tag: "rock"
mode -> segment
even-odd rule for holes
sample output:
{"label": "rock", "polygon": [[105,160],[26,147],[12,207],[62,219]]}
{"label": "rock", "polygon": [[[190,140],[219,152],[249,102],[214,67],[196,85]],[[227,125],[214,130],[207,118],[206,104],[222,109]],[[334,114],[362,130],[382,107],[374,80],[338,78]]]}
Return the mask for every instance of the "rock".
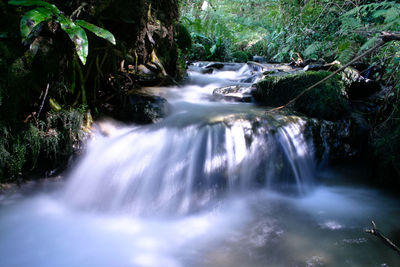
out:
{"label": "rock", "polygon": [[313,62],[306,65],[303,69],[305,71],[318,71],[322,70],[329,71],[333,71],[337,70],[340,66],[340,62],[338,61],[334,61],[328,64],[327,64],[323,62]]}
{"label": "rock", "polygon": [[314,71],[327,70],[330,68],[323,64],[309,64],[302,69],[305,71]]}
{"label": "rock", "polygon": [[218,88],[213,91],[213,95],[216,99],[220,99],[231,100],[237,102],[252,102],[252,97],[251,93],[252,87],[244,87],[239,85],[236,85],[232,86],[228,86],[220,88]]}
{"label": "rock", "polygon": [[259,56],[255,55],[257,56],[253,56],[253,61],[256,62],[260,63],[264,63],[266,62],[266,58],[263,56]]}
{"label": "rock", "polygon": [[[327,120],[339,120],[345,115],[349,106],[348,102],[344,96],[344,86],[339,77],[332,77],[332,78],[308,92],[304,94],[301,98],[296,101],[293,108],[297,111],[302,113],[310,117]],[[317,72],[306,72],[281,76],[269,76],[256,84],[256,89],[253,93],[255,100],[272,107],[276,107],[284,105],[294,98],[310,86],[318,82],[328,76],[330,72],[321,71]]]}
{"label": "rock", "polygon": [[211,63],[206,66],[205,68],[208,69],[222,69],[224,66],[224,64],[219,62],[214,62],[216,63]]}
{"label": "rock", "polygon": [[112,117],[124,122],[132,122],[142,124],[154,123],[159,121],[168,115],[169,111],[169,106],[167,100],[159,96],[151,95],[146,93],[140,92],[129,93],[125,98],[124,102],[116,106],[108,107],[108,112]]}
{"label": "rock", "polygon": [[318,162],[334,161],[332,162],[344,161],[361,155],[361,154],[365,149],[365,145],[368,139],[370,128],[366,120],[357,114],[353,113],[348,121],[338,121],[334,122],[330,121],[314,119],[305,119],[307,122],[305,129],[305,135],[313,140],[314,148],[314,154]]}
{"label": "rock", "polygon": [[213,69],[211,68],[207,68],[209,69],[201,69],[201,73],[204,74],[212,74],[213,73]]}
{"label": "rock", "polygon": [[350,99],[357,99],[366,98],[379,91],[381,88],[378,82],[364,77],[355,69],[348,67],[342,73],[342,78],[346,86],[346,90],[347,94]]}

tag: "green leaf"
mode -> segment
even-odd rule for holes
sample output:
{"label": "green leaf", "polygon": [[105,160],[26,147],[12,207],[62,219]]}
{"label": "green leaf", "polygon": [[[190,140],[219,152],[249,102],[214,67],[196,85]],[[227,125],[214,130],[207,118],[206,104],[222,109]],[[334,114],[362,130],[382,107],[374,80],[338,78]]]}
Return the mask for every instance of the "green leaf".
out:
{"label": "green leaf", "polygon": [[40,23],[49,19],[51,19],[53,12],[50,10],[46,8],[37,8],[27,12],[20,22],[20,30],[23,42],[28,36],[31,32],[34,27],[35,27]]}
{"label": "green leaf", "polygon": [[74,42],[76,51],[82,63],[85,65],[87,56],[88,54],[88,41],[87,36],[85,32],[81,27],[76,25],[76,24],[66,17],[64,15],[60,14],[59,18],[58,16],[58,20],[60,23],[62,28],[68,35],[70,39]]}
{"label": "green leaf", "polygon": [[112,33],[104,29],[92,24],[87,22],[83,20],[76,20],[75,23],[80,26],[83,27],[97,35],[97,36],[105,39],[115,45],[116,43],[115,38]]}
{"label": "green leaf", "polygon": [[215,44],[210,48],[209,52],[210,50],[211,55],[214,55],[217,49],[217,46]]}
{"label": "green leaf", "polygon": [[60,10],[54,5],[40,0],[11,0],[7,3],[11,5],[24,6],[39,6],[47,8],[52,11],[55,15],[61,14]]}

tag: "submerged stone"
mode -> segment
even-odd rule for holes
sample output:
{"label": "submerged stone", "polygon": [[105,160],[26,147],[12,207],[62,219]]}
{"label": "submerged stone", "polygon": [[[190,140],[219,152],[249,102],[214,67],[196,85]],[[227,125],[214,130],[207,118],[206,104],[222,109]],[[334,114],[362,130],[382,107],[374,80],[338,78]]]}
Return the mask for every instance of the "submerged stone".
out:
{"label": "submerged stone", "polygon": [[[348,103],[344,95],[344,85],[338,76],[335,76],[305,94],[296,101],[293,108],[297,111],[311,117],[328,120],[337,120],[342,118],[345,114],[348,108]],[[270,76],[256,84],[256,89],[253,93],[254,99],[269,106],[276,107],[284,105],[294,98],[309,87],[320,81],[332,73],[324,71],[317,72],[312,71],[282,76]]]}

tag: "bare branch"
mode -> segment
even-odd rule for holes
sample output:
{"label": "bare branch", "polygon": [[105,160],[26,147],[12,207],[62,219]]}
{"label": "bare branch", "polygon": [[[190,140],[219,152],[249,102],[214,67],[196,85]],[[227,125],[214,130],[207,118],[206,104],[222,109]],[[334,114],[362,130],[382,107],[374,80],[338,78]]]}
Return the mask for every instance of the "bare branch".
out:
{"label": "bare branch", "polygon": [[388,246],[395,251],[400,255],[400,248],[396,246],[393,242],[382,234],[376,227],[376,225],[374,221],[372,221],[372,229],[366,229],[365,232],[366,232],[373,235],[378,237],[380,239]]}

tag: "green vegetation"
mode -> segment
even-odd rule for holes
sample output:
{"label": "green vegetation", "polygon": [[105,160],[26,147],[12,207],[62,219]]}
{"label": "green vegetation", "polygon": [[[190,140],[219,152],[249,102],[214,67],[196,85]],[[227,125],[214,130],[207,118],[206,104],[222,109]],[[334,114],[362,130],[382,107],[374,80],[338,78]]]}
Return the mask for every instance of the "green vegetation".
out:
{"label": "green vegetation", "polygon": [[78,149],[85,134],[81,127],[83,122],[83,115],[82,111],[71,109],[72,110],[53,111],[48,113],[45,119],[36,122],[22,123],[15,125],[11,128],[0,123],[0,182],[18,181],[23,172],[40,173],[60,168],[65,165],[73,151]]}
{"label": "green vegetation", "polygon": [[[345,89],[340,77],[336,76],[303,95],[294,105],[294,109],[308,116],[328,120],[333,120],[342,119],[348,108],[348,104],[343,96]],[[255,97],[269,106],[277,107],[285,104],[295,97],[305,89],[330,75],[330,72],[323,71],[317,72],[311,71],[302,73],[282,76],[269,76],[257,84],[257,90]]]}
{"label": "green vegetation", "polygon": [[[96,118],[103,115],[114,116],[130,108],[129,94],[145,84],[172,81],[184,73],[179,71],[177,64],[184,66],[185,60],[177,61],[178,52],[175,38],[179,40],[180,53],[182,60],[190,48],[191,42],[190,33],[178,30],[178,7],[176,2],[166,5],[157,0],[134,2],[120,0],[112,1],[11,0],[0,2],[0,182],[15,182],[21,179],[32,178],[34,174],[43,177],[45,172],[65,165],[72,154],[77,151],[79,142],[85,134],[88,125],[82,126],[83,116],[92,113]],[[147,78],[140,74],[143,69],[150,72]],[[86,116],[86,124],[92,121]],[[173,34],[180,32],[179,36]]]}
{"label": "green vegetation", "polygon": [[[70,17],[66,17],[55,5],[39,0],[12,0],[8,2],[10,5],[23,6],[38,6],[40,7],[28,11],[22,18],[20,22],[20,28],[22,40],[23,42],[28,39],[30,35],[40,33],[40,27],[42,23],[52,23],[55,28],[58,23],[63,30],[67,33],[70,39],[75,45],[75,49],[78,56],[82,63],[85,65],[89,49],[89,44],[87,36],[83,28],[87,29],[98,36],[107,40],[114,44],[116,44],[114,36],[108,31],[83,20],[76,19],[76,20],[70,19],[75,16],[74,12]],[[33,51],[34,55],[38,48],[33,45],[29,48]],[[57,29],[51,29],[55,31]]]}
{"label": "green vegetation", "polygon": [[[398,32],[400,28],[400,1],[385,1],[363,0],[356,1],[326,0],[317,1],[277,0],[198,0],[192,1],[182,0],[181,5],[181,21],[190,31],[193,38],[193,46],[190,56],[191,60],[203,60],[207,59],[235,61],[246,61],[244,54],[264,56],[268,62],[278,62],[300,61],[308,59],[329,62],[337,60],[344,64],[350,61],[358,54],[374,46],[379,40],[381,31]],[[370,142],[374,161],[379,165],[379,177],[386,177],[390,180],[395,173],[400,177],[400,123],[400,41],[393,41],[386,44],[358,62],[367,66],[362,74],[380,82],[387,90],[381,93],[380,101],[369,104],[380,106],[374,111],[360,111],[367,119],[371,125]],[[222,54],[215,56],[211,47],[223,47]],[[275,83],[277,78],[270,77],[264,84]],[[329,103],[325,102],[322,106],[329,108]],[[317,89],[314,94],[323,93]]]}
{"label": "green vegetation", "polygon": [[[87,105],[79,105],[78,97],[82,96],[82,102],[86,103],[86,92],[83,83],[83,67],[79,64],[87,62],[89,41],[83,28],[115,44],[115,39],[111,33],[85,21],[76,19],[72,20],[59,10],[55,5],[39,0],[29,1],[11,0],[9,4],[1,3],[2,19],[0,30],[2,34],[0,41],[0,131],[0,182],[13,182],[18,181],[28,174],[32,175],[36,174],[40,175],[51,170],[63,168],[71,155],[79,150],[80,143],[85,135],[82,127],[84,114],[87,110]],[[26,12],[24,8],[15,8],[11,6],[39,6]],[[71,44],[66,43],[62,31],[66,33],[65,37],[71,40]],[[81,90],[75,90],[76,85],[80,85]],[[30,48],[26,51],[27,44]]]}

